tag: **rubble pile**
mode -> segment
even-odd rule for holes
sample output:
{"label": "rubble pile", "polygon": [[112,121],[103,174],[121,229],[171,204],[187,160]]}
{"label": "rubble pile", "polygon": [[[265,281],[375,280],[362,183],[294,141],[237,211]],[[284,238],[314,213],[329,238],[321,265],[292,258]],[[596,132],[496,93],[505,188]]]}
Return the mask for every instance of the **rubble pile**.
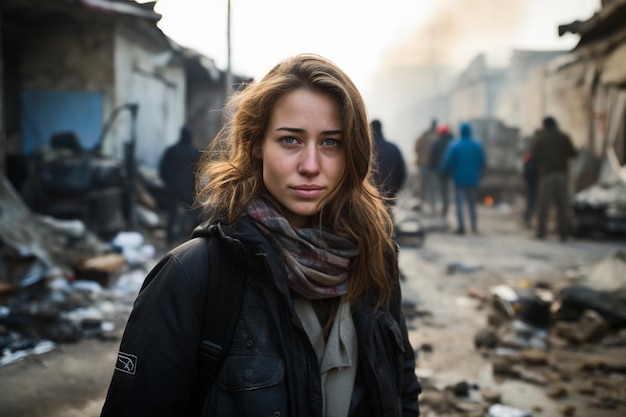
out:
{"label": "rubble pile", "polygon": [[[626,415],[626,253],[617,251],[595,266],[591,272],[572,271],[561,283],[521,282],[518,286],[498,285],[483,291],[475,288],[468,289],[469,297],[479,300],[480,309],[486,312],[487,324],[475,334],[474,346],[490,363],[494,382],[510,381],[542,388],[546,397],[556,401],[563,416],[584,415],[568,399],[574,397],[582,398],[582,403],[593,409],[611,410],[618,415]],[[432,383],[429,374],[421,377],[424,393],[419,397],[423,416],[469,417],[490,416],[529,416],[546,415],[541,406],[530,403],[525,411],[502,403],[502,392],[466,381],[441,388]],[[426,316],[425,312],[418,313],[417,304],[405,304],[411,328],[419,318]],[[419,354],[427,351],[418,347],[415,354]]]}
{"label": "rubble pile", "polygon": [[[0,366],[16,362],[31,354],[45,353],[55,348],[60,344],[77,342],[86,338],[114,338],[118,336],[114,333],[123,327],[133,302],[146,275],[146,268],[128,268],[128,264],[125,260],[116,271],[107,271],[108,265],[87,271],[92,279],[78,279],[73,275],[43,276],[32,284],[9,291],[0,292]],[[108,277],[103,281],[107,286],[96,280],[97,277]],[[119,259],[115,257],[117,265]]]}
{"label": "rubble pile", "polygon": [[112,331],[122,327],[147,271],[154,259],[154,248],[144,243],[143,236],[135,232],[121,232],[110,242],[102,241],[87,230],[80,220],[61,220],[31,213],[5,181],[0,191],[0,367],[15,362],[29,355],[43,353],[54,349],[58,344],[75,342],[90,337],[109,338]]}
{"label": "rubble pile", "polygon": [[575,234],[582,235],[593,232],[602,231],[612,234],[626,234],[626,167],[622,167],[615,175],[594,184],[576,193],[573,203],[573,228]]}

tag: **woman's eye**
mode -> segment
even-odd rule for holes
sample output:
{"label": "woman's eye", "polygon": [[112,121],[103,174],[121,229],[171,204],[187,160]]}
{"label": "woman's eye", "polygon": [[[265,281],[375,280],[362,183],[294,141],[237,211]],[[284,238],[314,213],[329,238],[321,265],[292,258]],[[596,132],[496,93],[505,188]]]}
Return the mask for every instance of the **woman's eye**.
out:
{"label": "woman's eye", "polygon": [[337,139],[325,139],[322,144],[324,145],[322,146],[333,147],[338,146],[340,145],[340,141]]}
{"label": "woman's eye", "polygon": [[283,140],[281,141],[287,144],[294,144],[298,142],[296,138],[295,137],[291,137],[287,136],[289,137],[284,137],[280,140]]}

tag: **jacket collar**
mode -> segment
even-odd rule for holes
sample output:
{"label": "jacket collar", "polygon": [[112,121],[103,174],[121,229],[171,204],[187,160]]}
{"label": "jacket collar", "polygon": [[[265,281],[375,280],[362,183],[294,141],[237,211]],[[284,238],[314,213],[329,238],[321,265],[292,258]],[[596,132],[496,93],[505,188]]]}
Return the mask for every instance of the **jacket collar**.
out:
{"label": "jacket collar", "polygon": [[231,224],[225,219],[218,219],[201,224],[194,230],[192,237],[218,236],[223,242],[226,248],[237,261],[243,263],[250,272],[256,273],[265,271],[269,279],[274,282],[279,291],[290,299],[286,272],[284,264],[278,253],[266,236],[262,233],[251,218],[244,214],[238,218],[236,222]]}

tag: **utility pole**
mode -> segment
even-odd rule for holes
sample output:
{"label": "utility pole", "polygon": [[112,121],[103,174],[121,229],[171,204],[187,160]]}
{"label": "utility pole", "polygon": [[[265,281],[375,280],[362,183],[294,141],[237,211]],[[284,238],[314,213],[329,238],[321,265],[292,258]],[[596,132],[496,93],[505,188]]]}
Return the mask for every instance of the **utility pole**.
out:
{"label": "utility pole", "polygon": [[225,89],[227,96],[231,94],[233,82],[233,78],[231,64],[231,2],[232,1],[228,0],[227,5],[227,67],[226,82],[226,89]]}

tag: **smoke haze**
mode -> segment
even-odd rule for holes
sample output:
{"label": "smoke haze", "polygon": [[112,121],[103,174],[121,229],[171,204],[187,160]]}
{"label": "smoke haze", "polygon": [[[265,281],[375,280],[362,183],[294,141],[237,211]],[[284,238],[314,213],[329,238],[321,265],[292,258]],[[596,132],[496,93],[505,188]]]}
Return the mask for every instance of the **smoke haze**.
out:
{"label": "smoke haze", "polygon": [[485,46],[495,52],[508,49],[514,44],[517,35],[525,26],[529,16],[530,3],[523,0],[510,0],[506,1],[496,0],[445,0],[434,2],[432,14],[405,39],[401,40],[386,51],[385,61],[391,66],[422,66],[426,65],[464,67],[478,52],[484,52]]}
{"label": "smoke haze", "polygon": [[385,132],[389,138],[400,146],[409,165],[413,164],[413,146],[415,138],[428,127],[432,118],[436,118],[445,123],[440,116],[447,113],[446,102],[438,97],[449,90],[460,70],[464,69],[480,52],[485,54],[490,65],[505,65],[512,50],[515,46],[518,35],[527,24],[531,9],[530,2],[522,0],[440,0],[433,3],[432,13],[424,18],[420,25],[386,50],[371,81],[371,88],[367,100],[372,117],[379,118],[385,123]]}

